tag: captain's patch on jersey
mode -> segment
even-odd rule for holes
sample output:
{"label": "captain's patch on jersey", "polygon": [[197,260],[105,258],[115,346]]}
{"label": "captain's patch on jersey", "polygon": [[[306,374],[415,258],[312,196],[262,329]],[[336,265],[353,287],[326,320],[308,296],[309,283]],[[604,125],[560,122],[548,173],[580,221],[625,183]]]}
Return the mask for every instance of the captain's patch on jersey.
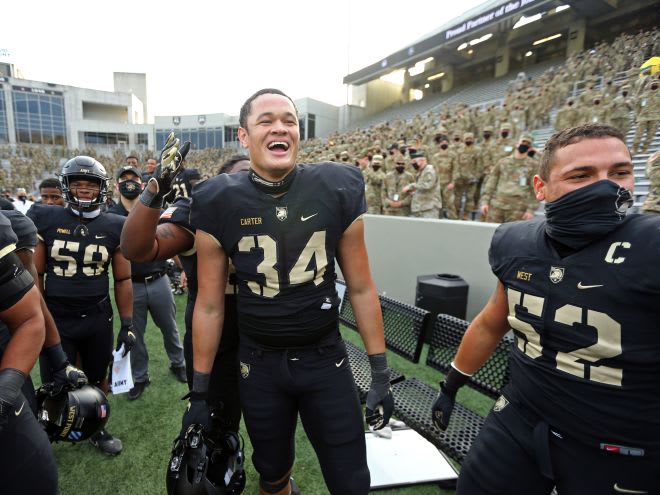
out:
{"label": "captain's patch on jersey", "polygon": [[177,208],[176,206],[170,206],[161,214],[160,218],[163,219],[170,219]]}

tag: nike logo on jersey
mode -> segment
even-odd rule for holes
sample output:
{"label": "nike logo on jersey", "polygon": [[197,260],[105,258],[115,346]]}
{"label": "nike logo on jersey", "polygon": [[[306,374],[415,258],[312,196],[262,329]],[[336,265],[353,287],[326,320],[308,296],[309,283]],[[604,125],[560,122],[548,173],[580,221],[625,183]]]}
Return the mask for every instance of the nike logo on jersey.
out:
{"label": "nike logo on jersey", "polygon": [[346,358],[342,358],[342,360],[341,360],[337,363],[335,363],[335,366],[338,368],[342,365],[345,359]]}
{"label": "nike logo on jersey", "polygon": [[602,284],[598,285],[583,285],[580,281],[577,285],[577,288],[580,289],[588,289],[602,287],[604,286]]}
{"label": "nike logo on jersey", "polygon": [[647,494],[650,492],[643,490],[635,490],[623,488],[618,485],[618,483],[615,483],[613,487],[615,491],[620,493],[635,494]]}
{"label": "nike logo on jersey", "polygon": [[102,239],[106,237],[106,235],[95,235],[95,238],[98,239]]}
{"label": "nike logo on jersey", "polygon": [[14,412],[15,416],[19,416],[21,413],[23,409],[25,402],[22,402],[20,409]]}
{"label": "nike logo on jersey", "polygon": [[304,222],[312,218],[317,215],[319,214],[317,213],[314,214],[306,217],[301,215],[301,217],[300,218],[302,222]]}

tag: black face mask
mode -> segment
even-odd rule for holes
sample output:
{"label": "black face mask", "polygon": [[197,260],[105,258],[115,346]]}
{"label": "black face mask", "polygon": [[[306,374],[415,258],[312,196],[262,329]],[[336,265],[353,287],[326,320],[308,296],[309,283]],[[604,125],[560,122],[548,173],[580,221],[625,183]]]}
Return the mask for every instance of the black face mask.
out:
{"label": "black face mask", "polygon": [[633,203],[632,195],[628,190],[609,180],[602,180],[595,183],[570,192],[556,200],[545,204],[546,220],[546,234],[552,239],[563,245],[577,250],[604,236],[616,228],[624,218],[627,210]]}
{"label": "black face mask", "polygon": [[536,150],[529,150],[527,154],[530,157],[534,157],[536,153]]}
{"label": "black face mask", "polygon": [[416,163],[412,163],[412,167],[417,171],[419,171],[420,165]]}
{"label": "black face mask", "polygon": [[651,84],[651,89],[654,90],[655,90],[659,87],[658,86],[657,84],[653,84],[652,86]]}
{"label": "black face mask", "polygon": [[466,141],[465,144],[466,146],[470,146],[474,143],[471,141]]}
{"label": "black face mask", "polygon": [[448,148],[448,144],[446,143],[444,143],[440,145],[440,148],[444,150],[446,150]]}
{"label": "black face mask", "polygon": [[395,169],[399,174],[402,174],[404,171],[405,167],[403,166],[396,166]]}
{"label": "black face mask", "polygon": [[454,138],[454,141],[458,143],[459,141],[460,143],[460,138]]}
{"label": "black face mask", "polygon": [[600,101],[599,100],[595,100],[594,103],[595,105],[599,105],[600,103]]}
{"label": "black face mask", "polygon": [[568,105],[569,107],[573,105],[573,102],[569,102]]}
{"label": "black face mask", "polygon": [[491,134],[489,133],[484,133],[483,136],[485,140],[489,140],[491,138]]}
{"label": "black face mask", "polygon": [[622,94],[625,98],[627,96],[628,92],[622,92]]}
{"label": "black face mask", "polygon": [[518,152],[522,154],[526,154],[529,149],[529,145],[524,144],[520,144],[517,148]]}
{"label": "black face mask", "polygon": [[373,165],[372,167],[374,171],[376,171],[380,170],[381,166],[379,165]]}
{"label": "black face mask", "polygon": [[132,180],[127,180],[119,183],[119,191],[121,195],[130,200],[134,199],[140,194],[141,190],[141,185],[139,182]]}
{"label": "black face mask", "polygon": [[501,137],[503,138],[507,138],[509,136],[509,132],[508,131],[505,131],[501,132]]}

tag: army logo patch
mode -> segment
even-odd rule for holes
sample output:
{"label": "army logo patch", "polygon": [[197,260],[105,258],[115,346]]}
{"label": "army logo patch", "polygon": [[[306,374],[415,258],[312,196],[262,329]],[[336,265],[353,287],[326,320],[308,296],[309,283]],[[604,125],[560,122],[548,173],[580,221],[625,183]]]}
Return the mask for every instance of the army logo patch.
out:
{"label": "army logo patch", "polygon": [[250,365],[242,362],[240,362],[240,372],[243,379],[247,379],[249,375],[250,371]]}
{"label": "army logo patch", "polygon": [[552,282],[556,284],[562,281],[564,276],[565,269],[562,267],[558,267],[552,266],[549,275],[549,277]]}
{"label": "army logo patch", "polygon": [[504,396],[500,396],[497,400],[493,408],[494,412],[499,412],[503,410],[509,403],[509,402]]}
{"label": "army logo patch", "polygon": [[288,213],[287,207],[275,207],[276,211],[276,215],[277,219],[281,221],[285,221],[287,219]]}

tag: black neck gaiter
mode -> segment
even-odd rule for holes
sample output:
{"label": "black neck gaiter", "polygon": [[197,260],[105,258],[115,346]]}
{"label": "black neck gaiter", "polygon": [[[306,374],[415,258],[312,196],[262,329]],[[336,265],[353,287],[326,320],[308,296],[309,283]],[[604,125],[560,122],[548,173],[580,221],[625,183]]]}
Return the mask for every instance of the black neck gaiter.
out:
{"label": "black neck gaiter", "polygon": [[287,192],[290,188],[297,174],[298,167],[296,165],[290,173],[289,173],[280,181],[274,182],[264,179],[251,169],[248,170],[249,178],[252,183],[260,190],[267,194],[273,195]]}

